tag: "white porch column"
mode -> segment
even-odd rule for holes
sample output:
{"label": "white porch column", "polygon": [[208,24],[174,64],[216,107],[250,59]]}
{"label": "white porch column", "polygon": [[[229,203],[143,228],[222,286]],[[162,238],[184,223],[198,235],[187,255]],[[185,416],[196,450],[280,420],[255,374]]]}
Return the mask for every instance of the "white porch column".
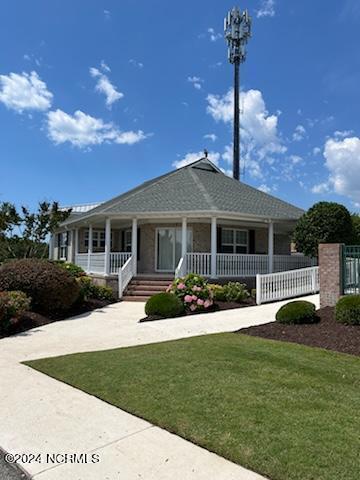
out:
{"label": "white porch column", "polygon": [[75,248],[74,252],[75,258],[76,260],[76,257],[79,252],[79,230],[77,227],[75,230],[75,243],[74,241],[75,247],[73,248]]}
{"label": "white porch column", "polygon": [[111,242],[111,219],[107,217],[105,225],[105,260],[104,265],[105,275],[109,275],[110,273],[110,262]]}
{"label": "white porch column", "polygon": [[211,220],[211,278],[216,278],[217,274],[217,270],[216,266],[217,262],[216,256],[217,258],[217,221],[216,217],[212,217]]}
{"label": "white porch column", "polygon": [[72,262],[73,262],[74,242],[74,232],[73,230],[69,230],[67,234],[68,235],[67,256],[67,261]]}
{"label": "white porch column", "polygon": [[133,275],[135,276],[137,273],[137,220],[135,217],[132,222],[132,235],[131,252],[133,259]]}
{"label": "white porch column", "polygon": [[90,224],[89,226],[88,233],[89,231],[88,238],[88,259],[87,270],[88,274],[90,272],[91,264],[91,257],[93,246],[93,231],[92,224]]}
{"label": "white porch column", "polygon": [[54,252],[55,238],[55,234],[50,234],[49,241],[49,260],[54,260]]}
{"label": "white porch column", "polygon": [[273,273],[273,264],[274,244],[274,226],[273,222],[270,222],[268,226],[268,269],[269,273]]}
{"label": "white porch column", "polygon": [[187,218],[184,217],[182,220],[182,241],[181,246],[182,244],[181,255],[184,260],[187,252]]}

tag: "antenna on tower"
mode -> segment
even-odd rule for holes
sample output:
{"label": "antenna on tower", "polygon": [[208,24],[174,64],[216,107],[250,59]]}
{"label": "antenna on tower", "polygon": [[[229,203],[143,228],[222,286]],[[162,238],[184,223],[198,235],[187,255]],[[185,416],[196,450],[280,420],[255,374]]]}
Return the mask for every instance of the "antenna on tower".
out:
{"label": "antenna on tower", "polygon": [[238,7],[234,7],[227,15],[224,20],[224,35],[228,45],[228,58],[230,63],[234,65],[234,116],[233,161],[233,177],[240,181],[240,119],[239,96],[239,71],[240,63],[244,62],[246,58],[246,45],[251,35],[251,19],[247,10],[241,12]]}

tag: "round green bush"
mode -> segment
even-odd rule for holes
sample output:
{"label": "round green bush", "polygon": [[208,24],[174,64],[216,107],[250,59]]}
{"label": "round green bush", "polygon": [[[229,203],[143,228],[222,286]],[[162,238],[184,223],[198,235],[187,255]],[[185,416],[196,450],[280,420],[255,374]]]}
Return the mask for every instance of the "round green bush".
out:
{"label": "round green bush", "polygon": [[7,332],[10,326],[12,320],[17,318],[24,314],[26,311],[30,309],[31,300],[24,292],[18,291],[5,291],[0,293],[0,334],[8,333]]}
{"label": "round green bush", "polygon": [[0,267],[0,289],[5,291],[16,290],[26,293],[32,300],[31,305],[33,310],[45,314],[50,314],[64,312],[70,308],[79,297],[80,287],[74,278],[62,268],[47,260],[31,259],[9,261]]}
{"label": "round green bush", "polygon": [[145,311],[146,315],[151,316],[160,316],[165,318],[169,318],[174,317],[183,313],[184,311],[184,304],[175,294],[163,292],[163,293],[156,294],[149,298],[145,306]]}
{"label": "round green bush", "polygon": [[282,306],[278,311],[276,315],[276,319],[279,323],[286,324],[309,324],[316,323],[318,320],[316,313],[315,305],[307,301],[293,301]]}
{"label": "round green bush", "polygon": [[348,295],[338,300],[335,309],[335,315],[336,321],[343,324],[354,325],[360,325],[360,295]]}

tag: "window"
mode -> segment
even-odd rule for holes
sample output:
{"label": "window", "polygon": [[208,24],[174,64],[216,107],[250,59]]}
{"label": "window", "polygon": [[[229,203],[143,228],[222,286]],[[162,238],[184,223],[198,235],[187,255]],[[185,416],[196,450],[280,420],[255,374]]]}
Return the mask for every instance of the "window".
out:
{"label": "window", "polygon": [[244,254],[248,253],[248,231],[236,229],[222,228],[221,231],[221,253],[231,253]]}
{"label": "window", "polygon": [[68,232],[63,232],[59,234],[59,259],[62,260],[67,260],[67,252],[68,236]]}
{"label": "window", "polygon": [[132,231],[130,230],[126,230],[124,233],[124,251],[127,252],[131,252],[132,246],[131,248],[132,242]]}
{"label": "window", "polygon": [[[105,230],[93,230],[92,235],[93,250],[100,249],[105,249]],[[88,250],[89,242],[89,230],[85,230],[84,244],[85,246]]]}

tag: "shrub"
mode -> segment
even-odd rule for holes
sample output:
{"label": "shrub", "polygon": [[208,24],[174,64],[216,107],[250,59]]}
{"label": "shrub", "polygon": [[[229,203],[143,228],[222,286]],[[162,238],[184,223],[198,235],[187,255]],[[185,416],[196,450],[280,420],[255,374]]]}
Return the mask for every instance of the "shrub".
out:
{"label": "shrub", "polygon": [[184,305],[182,301],[175,295],[171,293],[161,292],[163,293],[156,294],[149,298],[145,306],[145,311],[146,315],[150,316],[154,315],[159,316],[166,318],[174,317],[183,313],[184,311]]}
{"label": "shrub", "polygon": [[337,322],[350,325],[360,325],[360,295],[348,295],[338,300],[335,309],[335,317]]}
{"label": "shrub", "polygon": [[54,263],[69,273],[72,277],[77,278],[81,277],[86,275],[85,271],[79,266],[73,263],[69,263],[61,260],[56,260],[52,262]]}
{"label": "shrub", "polygon": [[203,277],[195,274],[189,274],[184,277],[176,279],[174,281],[169,287],[167,291],[177,296],[181,301],[185,307],[191,311],[199,311],[207,309],[213,305],[212,291],[207,282]]}
{"label": "shrub", "polygon": [[47,314],[66,311],[72,306],[79,296],[79,287],[76,281],[63,269],[47,260],[31,259],[9,261],[0,267],[0,289],[5,291],[18,290],[24,292],[31,298],[31,305],[34,310]]}
{"label": "shrub", "polygon": [[251,289],[251,293],[250,294],[251,298],[256,299],[256,288],[252,288],[254,289]]}
{"label": "shrub", "polygon": [[315,323],[319,320],[316,315],[315,305],[307,301],[293,301],[284,305],[280,308],[276,314],[276,319],[279,323],[286,324],[310,324]]}
{"label": "shrub", "polygon": [[225,295],[224,288],[222,285],[214,284],[208,284],[208,286],[211,292],[212,292],[212,296],[214,301],[218,301],[222,302],[226,301]]}
{"label": "shrub", "polygon": [[238,282],[230,282],[226,284],[225,284],[223,288],[226,301],[231,302],[236,302],[240,303],[247,299],[249,296],[249,292],[248,292],[246,284],[242,284]]}
{"label": "shrub", "polygon": [[0,333],[6,333],[11,323],[11,320],[19,317],[31,308],[30,307],[31,300],[24,292],[18,291],[11,291],[7,292],[0,292]]}
{"label": "shrub", "polygon": [[80,298],[83,300],[93,299],[110,301],[114,299],[113,291],[110,287],[97,285],[92,281],[91,277],[86,276],[82,276],[77,279],[80,289]]}

